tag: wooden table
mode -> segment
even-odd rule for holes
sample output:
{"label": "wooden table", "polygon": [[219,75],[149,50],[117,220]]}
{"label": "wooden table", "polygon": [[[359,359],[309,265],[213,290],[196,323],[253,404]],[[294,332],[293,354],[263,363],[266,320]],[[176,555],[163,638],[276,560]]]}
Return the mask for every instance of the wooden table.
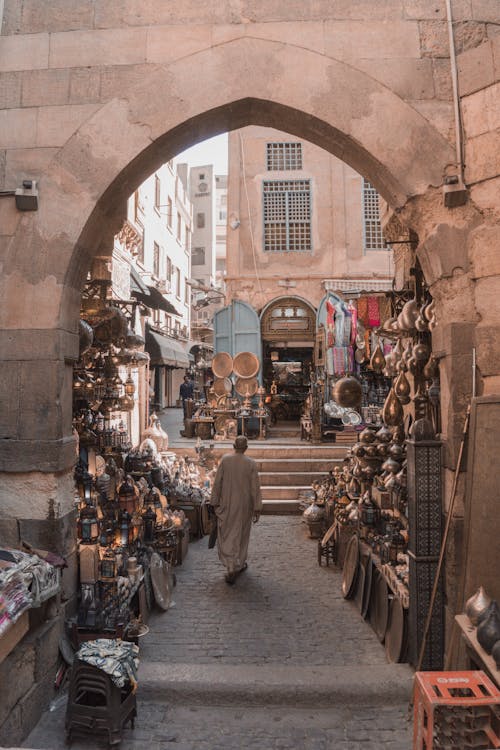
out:
{"label": "wooden table", "polygon": [[467,655],[470,662],[469,669],[480,669],[484,671],[496,685],[500,689],[500,670],[497,669],[495,662],[492,656],[487,654],[477,640],[476,633],[476,628],[472,624],[469,618],[466,614],[455,615],[455,620],[465,643]]}

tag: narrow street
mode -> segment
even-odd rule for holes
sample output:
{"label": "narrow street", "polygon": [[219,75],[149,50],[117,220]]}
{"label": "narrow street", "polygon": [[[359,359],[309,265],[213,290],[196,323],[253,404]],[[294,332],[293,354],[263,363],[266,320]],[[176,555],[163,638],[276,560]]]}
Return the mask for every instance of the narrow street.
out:
{"label": "narrow street", "polygon": [[[331,750],[407,750],[410,746],[410,724],[407,719],[412,673],[406,665],[387,665],[384,651],[368,624],[363,622],[353,604],[341,598],[339,570],[316,565],[316,542],[309,539],[299,517],[267,516],[254,527],[250,546],[249,567],[232,588],[227,585],[215,550],[208,550],[206,538],[191,544],[183,566],[176,569],[177,583],[170,611],[151,615],[149,634],[142,639],[138,715],[134,732],[127,728],[122,749],[226,750],[237,748]],[[23,745],[41,750],[64,749],[64,705],[54,711],[47,712]],[[88,742],[73,742],[74,750],[95,747]]]}

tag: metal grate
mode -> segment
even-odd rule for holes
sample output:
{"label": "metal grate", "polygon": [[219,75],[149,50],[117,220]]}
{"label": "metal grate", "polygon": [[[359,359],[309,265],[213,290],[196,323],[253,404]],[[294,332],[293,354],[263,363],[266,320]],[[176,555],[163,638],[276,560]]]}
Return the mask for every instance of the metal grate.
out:
{"label": "metal grate", "polygon": [[267,144],[267,171],[302,170],[302,144],[299,142],[272,142]]}
{"label": "metal grate", "polygon": [[311,203],[310,180],[288,180],[284,181],[264,181],[263,185],[264,223],[264,250],[268,252],[306,252],[311,251]]}
{"label": "metal grate", "polygon": [[365,251],[381,250],[388,249],[383,235],[380,222],[379,205],[379,197],[377,192],[373,186],[363,177],[362,195],[363,205],[364,248]]}

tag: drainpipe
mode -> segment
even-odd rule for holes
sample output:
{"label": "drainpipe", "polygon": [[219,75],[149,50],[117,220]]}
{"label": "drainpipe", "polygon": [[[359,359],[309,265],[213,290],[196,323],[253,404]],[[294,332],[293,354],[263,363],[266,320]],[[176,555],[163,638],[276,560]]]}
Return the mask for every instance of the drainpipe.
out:
{"label": "drainpipe", "polygon": [[467,191],[464,181],[464,174],[462,132],[460,105],[458,86],[458,79],[455,47],[453,29],[453,23],[451,5],[451,0],[445,0],[449,41],[450,62],[452,83],[455,123],[456,159],[458,174],[446,177],[443,190],[445,206],[452,208],[452,207],[463,205],[467,202]]}

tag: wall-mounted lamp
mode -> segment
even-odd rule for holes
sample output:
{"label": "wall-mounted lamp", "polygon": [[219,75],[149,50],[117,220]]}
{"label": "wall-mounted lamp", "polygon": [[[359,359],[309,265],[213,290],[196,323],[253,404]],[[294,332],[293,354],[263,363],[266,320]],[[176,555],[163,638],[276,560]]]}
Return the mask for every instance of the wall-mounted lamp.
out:
{"label": "wall-mounted lamp", "polygon": [[21,211],[29,211],[38,210],[38,195],[37,182],[34,180],[23,180],[22,187],[14,190],[8,190],[0,191],[0,197],[10,196],[14,196],[17,209]]}

